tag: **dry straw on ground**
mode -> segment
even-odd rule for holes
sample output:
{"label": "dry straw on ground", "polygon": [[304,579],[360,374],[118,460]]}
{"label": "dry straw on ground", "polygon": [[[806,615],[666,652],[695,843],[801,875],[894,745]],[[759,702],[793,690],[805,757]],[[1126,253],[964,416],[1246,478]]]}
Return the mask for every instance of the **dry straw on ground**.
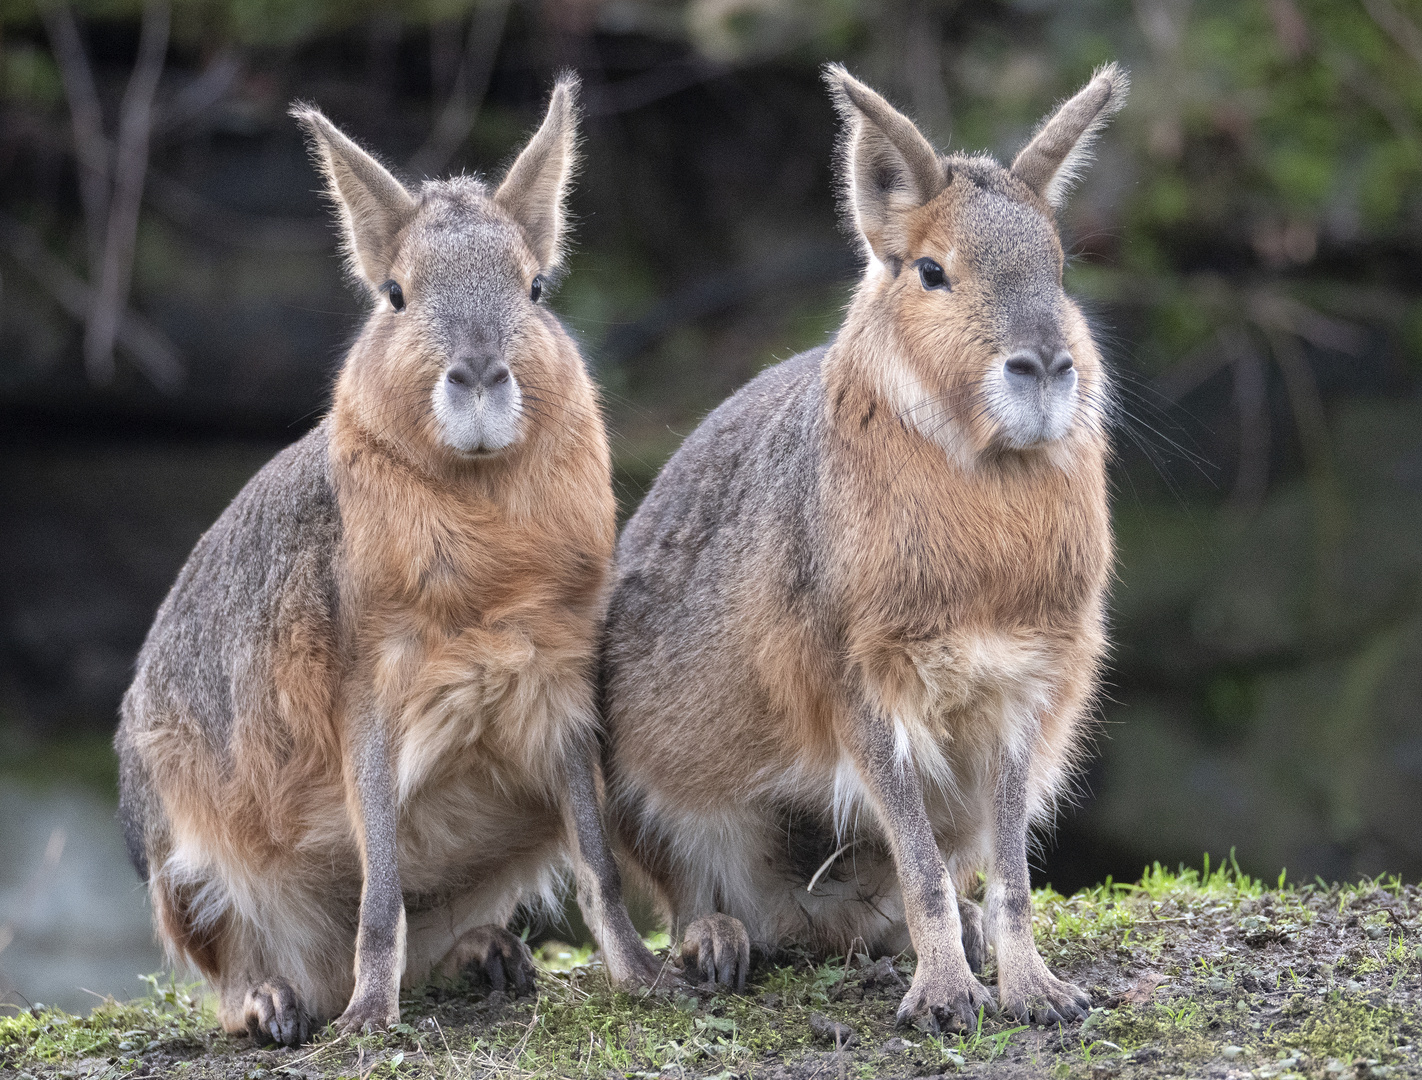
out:
{"label": "dry straw on ground", "polygon": [[150,1001],[106,1004],[84,1019],[42,1009],[0,1020],[0,1074],[9,1077],[184,1077],[229,1080],[455,1077],[636,1077],[796,1080],[963,1075],[1074,1077],[1348,1078],[1422,1077],[1422,888],[1384,879],[1355,886],[1267,888],[1232,869],[1170,873],[1157,867],[1135,886],[1109,884],[1068,898],[1047,890],[1036,894],[1037,943],[1052,966],[1090,990],[1095,1006],[1085,1023],[1059,1029],[1027,1028],[988,1016],[977,1033],[939,1037],[894,1027],[894,1010],[913,965],[853,956],[818,965],[790,960],[762,968],[746,996],[692,993],[642,998],[608,992],[596,966],[576,949],[546,945],[537,997],[514,1000],[463,985],[427,988],[402,1000],[403,1024],[381,1037],[326,1038],[300,1050],[270,1050],[220,1034],[198,998],[155,977]]}

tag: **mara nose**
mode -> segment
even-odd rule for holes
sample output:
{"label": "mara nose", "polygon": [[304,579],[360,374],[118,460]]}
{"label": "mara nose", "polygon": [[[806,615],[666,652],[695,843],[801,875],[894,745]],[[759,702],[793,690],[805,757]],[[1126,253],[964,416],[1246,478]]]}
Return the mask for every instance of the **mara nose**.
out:
{"label": "mara nose", "polygon": [[451,364],[446,372],[446,379],[453,389],[464,392],[490,390],[508,381],[511,375],[508,365],[494,354],[486,353],[459,359]]}
{"label": "mara nose", "polygon": [[1008,375],[1020,378],[1031,378],[1043,381],[1060,377],[1071,371],[1073,367],[1073,358],[1066,349],[1058,349],[1048,357],[1043,350],[1033,349],[1021,349],[1009,356],[1005,362],[1004,369]]}

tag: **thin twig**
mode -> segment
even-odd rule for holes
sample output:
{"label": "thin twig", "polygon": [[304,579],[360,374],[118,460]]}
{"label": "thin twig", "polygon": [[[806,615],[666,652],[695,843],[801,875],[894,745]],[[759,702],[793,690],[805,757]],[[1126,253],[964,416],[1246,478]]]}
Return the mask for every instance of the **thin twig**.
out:
{"label": "thin twig", "polygon": [[151,138],[156,142],[202,116],[226,97],[231,90],[242,70],[242,58],[230,51],[224,51],[210,61],[200,75],[192,79],[160,109],[156,111]]}
{"label": "thin twig", "polygon": [[1363,0],[1363,6],[1375,23],[1389,35],[1418,65],[1422,67],[1422,30],[1395,7],[1391,0]]}
{"label": "thin twig", "polygon": [[[36,233],[4,211],[0,211],[0,246],[7,250],[23,270],[45,290],[66,313],[79,322],[84,322],[93,306],[93,289],[47,249]],[[168,393],[182,386],[184,367],[178,352],[159,328],[130,308],[125,308],[119,323],[117,341],[154,385]]]}
{"label": "thin twig", "polygon": [[233,247],[272,252],[293,253],[326,251],[331,245],[330,230],[324,219],[285,216],[248,214],[219,204],[157,170],[149,168],[144,198],[149,206],[170,220],[203,239]]}
{"label": "thin twig", "polygon": [[90,277],[96,281],[101,269],[109,208],[109,145],[104,135],[102,113],[92,72],[72,10],[62,1],[42,4],[40,9],[69,106],[86,232]]}
{"label": "thin twig", "polygon": [[852,840],[842,845],[826,859],[814,873],[806,887],[806,892],[813,895],[813,889],[822,875],[828,871],[837,858],[852,847],[857,842]]}
{"label": "thin twig", "polygon": [[427,140],[408,161],[406,170],[417,176],[429,176],[443,171],[460,146],[466,141],[476,122],[486,94],[504,32],[511,0],[496,0],[478,8],[472,18],[468,38],[449,96]]}
{"label": "thin twig", "polygon": [[102,264],[84,341],[85,366],[91,381],[100,385],[112,380],[114,369],[113,351],[130,288],[137,236],[138,220],[147,168],[150,136],[154,117],[154,98],[166,55],[171,17],[168,0],[149,0],[145,3],[137,61],[123,96],[113,171],[113,185]]}
{"label": "thin twig", "polygon": [[[15,937],[15,922],[27,914],[50,883],[66,845],[67,833],[63,828],[57,827],[52,830],[42,857],[40,865],[24,886],[12,919],[0,925],[0,952],[4,951]],[[13,982],[0,971],[0,997],[7,997],[12,993],[29,1003]]]}

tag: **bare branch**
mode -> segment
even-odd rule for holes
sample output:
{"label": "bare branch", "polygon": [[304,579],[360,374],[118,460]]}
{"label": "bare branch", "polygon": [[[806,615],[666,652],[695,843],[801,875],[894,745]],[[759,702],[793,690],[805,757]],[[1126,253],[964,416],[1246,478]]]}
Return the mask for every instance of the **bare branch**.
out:
{"label": "bare branch", "polygon": [[613,327],[601,349],[603,365],[623,364],[648,350],[679,328],[714,315],[765,294],[772,287],[784,289],[852,277],[857,267],[856,256],[845,245],[810,244],[782,249],[778,257],[699,278],[689,286],[656,302],[639,320]]}
{"label": "bare branch", "polygon": [[1230,363],[1232,358],[1231,343],[1222,329],[1217,334],[1188,352],[1152,382],[1152,389],[1165,401],[1173,403],[1179,401],[1199,387]]}
{"label": "bare branch", "polygon": [[1239,461],[1231,502],[1236,506],[1247,511],[1254,511],[1262,504],[1267,490],[1270,459],[1270,422],[1267,391],[1267,369],[1263,359],[1242,334],[1237,331],[1230,336],[1235,355],[1232,366],[1234,378],[1234,400],[1239,416]]}
{"label": "bare branch", "polygon": [[952,124],[951,103],[945,86],[944,25],[953,5],[914,4],[910,7],[903,22],[902,65],[907,84],[905,88],[913,107],[914,119],[936,145],[947,145]]}
{"label": "bare branch", "polygon": [[154,115],[154,98],[166,55],[171,12],[168,0],[150,0],[145,4],[137,61],[123,96],[114,165],[114,183],[101,270],[84,340],[85,365],[92,382],[102,384],[112,379],[114,367],[113,350],[130,287],[137,235],[138,220],[148,160],[149,144]]}
{"label": "bare branch", "polygon": [[1391,0],[1363,0],[1363,5],[1372,18],[1411,58],[1416,63],[1422,66],[1422,30],[1397,8]]}
{"label": "bare branch", "polygon": [[1275,362],[1282,375],[1302,448],[1315,510],[1315,524],[1321,559],[1337,550],[1342,541],[1347,514],[1345,497],[1334,465],[1325,412],[1315,377],[1296,338],[1276,329],[1265,329]]}
{"label": "bare branch", "polygon": [[609,116],[633,111],[680,92],[724,76],[728,72],[727,66],[695,56],[675,59],[614,83],[589,83],[585,90],[585,114],[590,117]]}
{"label": "bare branch", "polygon": [[109,206],[109,146],[103,132],[103,117],[92,72],[72,10],[62,1],[41,4],[40,10],[69,104],[87,238],[90,276],[97,279],[101,269]]}
{"label": "bare branch", "polygon": [[472,19],[465,49],[447,101],[426,141],[407,162],[407,171],[418,176],[431,176],[442,171],[472,131],[487,91],[506,23],[510,0],[493,0],[477,10]]}
{"label": "bare branch", "polygon": [[149,168],[144,200],[159,213],[204,239],[232,247],[272,252],[324,252],[330,249],[330,229],[324,218],[285,217],[249,214],[220,205],[159,171]]}
{"label": "bare branch", "polygon": [[[16,263],[52,297],[66,313],[81,323],[85,322],[92,307],[94,290],[48,250],[35,232],[7,213],[0,211],[0,246],[9,251]],[[176,349],[160,329],[131,309],[124,309],[118,327],[117,344],[134,359],[136,365],[157,388],[170,393],[180,388],[185,376],[184,365]]]}
{"label": "bare branch", "polygon": [[1279,330],[1296,335],[1318,348],[1328,349],[1354,356],[1361,355],[1366,345],[1365,331],[1354,324],[1326,316],[1290,297],[1265,289],[1259,289],[1250,297],[1249,308],[1251,318],[1268,330]]}
{"label": "bare branch", "polygon": [[227,96],[242,69],[242,60],[238,54],[225,50],[210,61],[200,75],[188,82],[158,113],[154,122],[152,136],[158,140],[200,117]]}

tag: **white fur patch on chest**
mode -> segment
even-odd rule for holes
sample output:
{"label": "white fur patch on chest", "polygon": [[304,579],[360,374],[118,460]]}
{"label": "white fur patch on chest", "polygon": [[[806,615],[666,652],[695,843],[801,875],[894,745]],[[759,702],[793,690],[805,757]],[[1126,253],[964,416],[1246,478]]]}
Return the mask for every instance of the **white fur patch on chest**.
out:
{"label": "white fur patch on chest", "polygon": [[915,707],[896,716],[896,748],[901,755],[919,757],[927,743],[1006,749],[1014,753],[1029,753],[1043,713],[1052,706],[1059,677],[1057,657],[1040,635],[1027,631],[978,631],[956,632],[934,641],[917,644],[909,648],[909,657],[922,690]]}
{"label": "white fur patch on chest", "polygon": [[395,788],[400,805],[408,804],[435,774],[468,773],[472,782],[499,787],[501,774],[541,778],[548,762],[559,760],[567,734],[592,722],[591,686],[580,670],[570,670],[534,647],[525,634],[470,631],[433,642],[405,636],[389,638],[381,647],[373,673],[377,700],[395,726]]}

